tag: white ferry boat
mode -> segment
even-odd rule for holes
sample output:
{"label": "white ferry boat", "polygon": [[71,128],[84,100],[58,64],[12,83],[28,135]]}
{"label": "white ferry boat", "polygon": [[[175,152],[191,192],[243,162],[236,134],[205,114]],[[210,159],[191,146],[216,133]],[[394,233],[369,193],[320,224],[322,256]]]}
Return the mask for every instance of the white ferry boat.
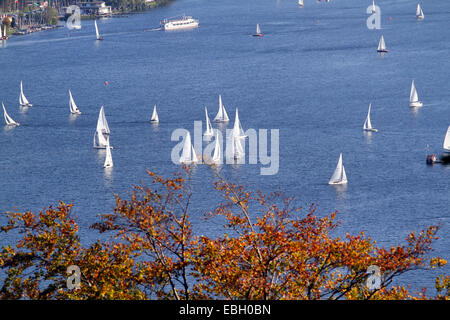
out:
{"label": "white ferry boat", "polygon": [[189,16],[183,16],[180,18],[174,18],[164,19],[161,23],[163,30],[170,31],[175,30],[179,30],[197,28],[199,24],[199,21]]}

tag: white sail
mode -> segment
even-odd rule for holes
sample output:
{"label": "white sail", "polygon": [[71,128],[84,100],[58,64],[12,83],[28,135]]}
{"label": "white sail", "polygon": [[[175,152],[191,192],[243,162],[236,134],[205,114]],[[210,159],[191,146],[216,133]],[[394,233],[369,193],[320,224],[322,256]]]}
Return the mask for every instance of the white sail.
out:
{"label": "white sail", "polygon": [[261,34],[260,26],[261,25],[257,24],[256,29],[256,34]]}
{"label": "white sail", "polygon": [[448,151],[450,151],[450,125],[447,130],[443,145],[443,148]]}
{"label": "white sail", "polygon": [[159,117],[157,113],[157,110],[156,105],[155,103],[154,107],[150,122],[155,123],[159,123]]}
{"label": "white sail", "polygon": [[184,143],[181,156],[179,162],[183,164],[187,164],[196,163],[198,162],[198,158],[195,152],[195,150],[191,142],[191,138],[189,133],[188,131],[185,137]]}
{"label": "white sail", "polygon": [[423,102],[419,101],[418,93],[414,83],[414,80],[412,80],[410,95],[410,107],[419,107],[423,106]]}
{"label": "white sail", "polygon": [[4,113],[4,117],[6,124],[6,125],[11,126],[19,126],[19,123],[15,121],[9,116],[3,103],[2,101],[2,105]]}
{"label": "white sail", "polygon": [[416,15],[417,19],[422,20],[420,19],[424,19],[424,14],[422,9],[419,3],[417,6],[416,13]]}
{"label": "white sail", "polygon": [[95,28],[96,34],[97,41],[98,40],[102,39],[101,38],[99,33],[97,23],[95,19],[94,21]]}
{"label": "white sail", "polygon": [[372,13],[376,13],[376,9],[374,0],[373,0],[372,7]]}
{"label": "white sail", "polygon": [[215,122],[228,122],[229,120],[229,118],[225,108],[222,102],[222,99],[220,94],[219,96],[219,110],[215,118],[214,119]]}
{"label": "white sail", "polygon": [[412,80],[410,95],[410,102],[417,102],[418,100],[418,95],[417,91],[415,87],[414,80]]}
{"label": "white sail", "polygon": [[104,165],[105,168],[108,168],[113,167],[113,163],[111,149],[112,149],[109,143],[109,137],[105,140],[107,141],[106,146],[106,155]]}
{"label": "white sail", "polygon": [[23,92],[23,85],[21,80],[20,85],[20,93],[19,102],[21,106],[26,106],[28,107],[33,105],[29,103],[29,102],[25,96]]}
{"label": "white sail", "polygon": [[338,163],[334,172],[332,176],[329,181],[329,184],[344,184],[348,182],[345,170],[343,163],[342,157],[342,153],[341,152]]}
{"label": "white sail", "polygon": [[96,131],[94,135],[94,148],[106,148],[107,145],[109,145],[109,136],[110,132],[109,128],[104,112],[104,107],[102,106],[99,113],[99,117],[98,118]]}
{"label": "white sail", "polygon": [[237,137],[241,138],[245,138],[246,136],[243,129],[239,119],[238,108],[236,108],[235,119],[233,130],[233,134]]}
{"label": "white sail", "polygon": [[213,134],[213,130],[208,114],[206,106],[205,107],[206,126],[206,129],[204,135],[205,136],[212,136]]}
{"label": "white sail", "polygon": [[69,104],[70,112],[73,114],[81,114],[81,113],[76,105],[70,90],[69,91]]}
{"label": "white sail", "polygon": [[222,154],[220,146],[219,135],[219,131],[220,130],[216,129],[215,141],[215,145],[214,150],[212,161],[216,164],[221,164],[222,162]]}
{"label": "white sail", "polygon": [[363,130],[368,131],[372,131],[377,132],[378,130],[372,127],[370,116],[371,110],[371,104],[369,104],[369,107],[367,116],[363,126]]}
{"label": "white sail", "polygon": [[303,7],[304,5],[303,0],[298,0],[298,3],[300,7]]}
{"label": "white sail", "polygon": [[378,49],[376,50],[381,51],[386,51],[386,46],[385,41],[383,36],[382,34],[379,42]]}

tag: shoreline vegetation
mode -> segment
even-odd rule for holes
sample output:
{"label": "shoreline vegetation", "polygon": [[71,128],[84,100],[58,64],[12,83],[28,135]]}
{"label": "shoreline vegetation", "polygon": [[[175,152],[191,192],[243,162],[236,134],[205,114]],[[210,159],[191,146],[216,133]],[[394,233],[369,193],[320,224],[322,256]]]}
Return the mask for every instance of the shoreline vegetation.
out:
{"label": "shoreline vegetation", "polygon": [[[52,7],[43,7],[32,5],[24,6],[20,7],[18,3],[14,4],[12,0],[0,0],[0,25],[2,29],[6,27],[6,33],[8,37],[12,35],[24,35],[39,31],[53,29],[61,26],[61,21],[66,21],[71,14],[64,14],[64,8],[73,5],[80,4],[75,0],[66,0],[56,3],[51,3]],[[131,14],[141,13],[171,4],[175,0],[110,0],[100,1],[94,0],[85,2],[99,3],[104,2],[105,5],[111,7],[111,13],[101,15],[93,13],[87,14],[81,14],[81,20],[88,20],[105,17],[120,17],[127,16]]]}

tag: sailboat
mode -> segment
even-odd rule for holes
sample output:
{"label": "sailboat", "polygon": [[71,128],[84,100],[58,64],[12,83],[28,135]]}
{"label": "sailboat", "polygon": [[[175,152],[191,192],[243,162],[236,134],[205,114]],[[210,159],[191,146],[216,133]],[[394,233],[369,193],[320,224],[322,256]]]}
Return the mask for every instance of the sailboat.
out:
{"label": "sailboat", "polygon": [[303,7],[304,5],[303,0],[298,0],[298,3],[300,7]]}
{"label": "sailboat", "polygon": [[414,80],[412,80],[412,82],[410,94],[410,107],[421,107],[423,106],[423,102],[419,100],[417,91],[415,87]]}
{"label": "sailboat", "polygon": [[423,20],[424,18],[424,14],[422,9],[420,5],[420,4],[417,5],[416,16],[417,20]]}
{"label": "sailboat", "polygon": [[219,95],[219,110],[215,118],[214,119],[215,122],[228,122],[229,120],[229,118],[222,101],[221,95]]}
{"label": "sailboat", "polygon": [[30,107],[33,105],[28,101],[23,92],[23,85],[21,80],[20,85],[20,95],[19,100],[20,106],[25,107]]}
{"label": "sailboat", "polygon": [[239,119],[238,108],[236,108],[235,119],[233,130],[233,133],[236,137],[241,138],[246,138],[246,136],[243,129]]}
{"label": "sailboat", "polygon": [[204,134],[204,136],[209,137],[213,135],[213,130],[208,114],[206,106],[205,107],[206,126],[206,130]]}
{"label": "sailboat", "polygon": [[190,132],[187,132],[186,137],[185,135],[184,143],[181,156],[179,162],[183,164],[194,164],[198,162],[198,158],[196,154],[195,150],[191,142]]}
{"label": "sailboat", "polygon": [[372,127],[371,120],[370,121],[371,104],[369,104],[369,107],[367,117],[365,121],[363,126],[363,130],[366,131],[378,132],[378,130]]}
{"label": "sailboat", "polygon": [[375,13],[376,13],[376,8],[374,0],[373,0],[372,7],[372,14]]}
{"label": "sailboat", "polygon": [[152,115],[150,121],[152,123],[159,123],[159,118],[157,112],[156,104],[155,103]]}
{"label": "sailboat", "polygon": [[377,52],[387,53],[389,51],[386,48],[386,47],[383,35],[381,35],[381,36],[377,50]]}
{"label": "sailboat", "polygon": [[6,124],[6,125],[11,126],[19,126],[20,124],[12,119],[8,114],[4,105],[2,101],[2,105],[4,113],[4,117]]}
{"label": "sailboat", "polygon": [[111,149],[112,149],[109,142],[109,137],[105,140],[107,141],[106,148],[106,155],[104,164],[104,168],[109,168],[113,167],[113,163]]}
{"label": "sailboat", "polygon": [[214,152],[213,154],[212,161],[216,164],[221,164],[222,162],[222,154],[220,146],[219,137],[219,131],[220,130],[216,129],[215,142]]}
{"label": "sailboat", "polygon": [[334,172],[328,184],[333,185],[345,184],[348,182],[347,179],[345,170],[342,159],[342,153],[340,153],[340,155],[338,163]]}
{"label": "sailboat", "polygon": [[450,125],[447,130],[446,135],[444,139],[443,146],[444,150],[447,150],[445,151],[450,152]]}
{"label": "sailboat", "polygon": [[261,32],[259,24],[257,24],[256,27],[256,34],[252,35],[255,37],[261,37],[265,35],[262,33]]}
{"label": "sailboat", "polygon": [[81,113],[74,101],[73,97],[69,88],[69,106],[71,114],[81,114]]}
{"label": "sailboat", "polygon": [[2,29],[0,24],[0,40],[8,40],[7,32],[7,28],[5,24],[3,27]]}
{"label": "sailboat", "polygon": [[95,19],[94,21],[95,28],[96,34],[96,39],[99,40],[103,40],[103,38],[104,37],[100,36],[98,29],[97,23]]}
{"label": "sailboat", "polygon": [[104,107],[102,106],[100,110],[98,119],[97,124],[96,133],[95,131],[93,143],[94,148],[105,148],[109,145],[109,141],[110,131],[105,115],[104,111]]}

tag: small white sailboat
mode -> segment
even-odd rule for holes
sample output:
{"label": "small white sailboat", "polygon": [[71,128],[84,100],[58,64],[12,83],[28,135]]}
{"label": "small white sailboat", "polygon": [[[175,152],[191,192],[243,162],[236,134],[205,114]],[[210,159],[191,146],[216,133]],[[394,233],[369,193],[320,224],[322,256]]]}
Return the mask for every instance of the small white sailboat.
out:
{"label": "small white sailboat", "polygon": [[372,127],[370,116],[371,110],[371,104],[369,104],[369,107],[367,116],[363,126],[363,130],[365,131],[378,132],[378,130]]}
{"label": "small white sailboat", "polygon": [[[245,139],[243,139],[239,131],[235,126],[232,131],[230,136],[231,142],[231,155],[233,156],[234,160],[238,160],[244,157],[245,155],[245,151],[244,147]],[[228,144],[227,142],[227,146],[228,148]]]}
{"label": "small white sailboat", "polygon": [[8,114],[4,105],[2,101],[2,105],[4,114],[4,118],[7,126],[19,126],[20,124],[12,119]]}
{"label": "small white sailboat", "polygon": [[71,91],[69,88],[69,103],[70,113],[73,114],[81,114],[81,113],[76,104],[71,93]]}
{"label": "small white sailboat", "polygon": [[228,122],[229,120],[229,118],[225,108],[222,102],[222,99],[220,94],[219,96],[219,110],[215,118],[214,119],[215,122]]}
{"label": "small white sailboat", "polygon": [[424,14],[422,9],[420,5],[420,2],[417,6],[416,12],[416,16],[417,20],[423,20],[424,18]]}
{"label": "small white sailboat", "polygon": [[20,93],[19,100],[20,106],[25,107],[31,107],[32,105],[25,96],[23,92],[23,85],[21,80],[20,85]]}
{"label": "small white sailboat", "polygon": [[235,119],[233,130],[235,136],[241,138],[246,138],[247,136],[245,134],[242,126],[239,119],[238,108],[236,108]]}
{"label": "small white sailboat", "polygon": [[342,159],[342,153],[340,153],[339,161],[333,174],[329,181],[329,184],[332,185],[346,184],[348,182],[345,170]]}
{"label": "small white sailboat", "polygon": [[213,135],[213,130],[208,114],[207,108],[205,105],[205,109],[206,125],[206,129],[204,133],[204,136],[209,137]]}
{"label": "small white sailboat", "polygon": [[97,23],[95,19],[94,21],[95,28],[96,34],[96,39],[99,40],[103,40],[103,38],[104,37],[100,36],[98,29]]}
{"label": "small white sailboat", "polygon": [[159,123],[159,117],[157,111],[156,105],[155,103],[152,115],[150,121],[151,123],[155,123],[155,124]]}
{"label": "small white sailboat", "polygon": [[215,141],[215,145],[214,150],[212,161],[217,165],[222,163],[222,154],[220,146],[219,137],[219,131],[220,130],[216,129]]}
{"label": "small white sailboat", "polygon": [[105,148],[109,145],[109,141],[110,131],[105,115],[104,111],[104,107],[102,106],[100,110],[98,119],[97,124],[96,133],[95,131],[93,143],[94,148]]}
{"label": "small white sailboat", "polygon": [[261,32],[260,26],[258,23],[256,26],[256,34],[252,35],[255,37],[261,37],[265,35],[262,33]]}
{"label": "small white sailboat", "polygon": [[304,4],[303,0],[298,0],[298,3],[301,8],[302,6],[303,8]]}
{"label": "small white sailboat", "polygon": [[410,107],[421,107],[423,106],[423,102],[421,101],[419,101],[418,93],[415,86],[414,81],[413,79],[412,81],[410,95]]}
{"label": "small white sailboat", "polygon": [[372,5],[372,11],[371,9],[372,13],[372,14],[376,13],[376,10],[375,1],[373,0]]}
{"label": "small white sailboat", "polygon": [[198,162],[198,158],[196,154],[195,150],[191,142],[191,138],[189,133],[188,131],[185,137],[184,143],[181,156],[179,162],[182,164],[194,164]]}
{"label": "small white sailboat", "polygon": [[450,125],[447,130],[446,135],[444,139],[443,146],[444,150],[448,151],[449,153],[450,151]]}
{"label": "small white sailboat", "polygon": [[107,138],[106,151],[106,155],[104,163],[104,168],[109,168],[113,167],[113,163],[111,149],[112,149],[109,143],[109,137]]}
{"label": "small white sailboat", "polygon": [[381,35],[381,36],[377,50],[377,52],[386,53],[388,52],[383,35]]}

